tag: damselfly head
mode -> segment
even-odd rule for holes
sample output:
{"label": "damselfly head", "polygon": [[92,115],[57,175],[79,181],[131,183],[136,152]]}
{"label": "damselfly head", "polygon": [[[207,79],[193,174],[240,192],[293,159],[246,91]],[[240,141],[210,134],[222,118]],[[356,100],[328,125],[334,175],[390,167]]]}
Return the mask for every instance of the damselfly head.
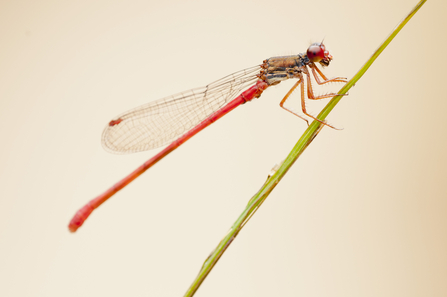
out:
{"label": "damselfly head", "polygon": [[326,49],[323,43],[312,43],[314,44],[310,45],[307,51],[307,56],[311,62],[318,62],[323,66],[328,66],[333,57],[332,57]]}

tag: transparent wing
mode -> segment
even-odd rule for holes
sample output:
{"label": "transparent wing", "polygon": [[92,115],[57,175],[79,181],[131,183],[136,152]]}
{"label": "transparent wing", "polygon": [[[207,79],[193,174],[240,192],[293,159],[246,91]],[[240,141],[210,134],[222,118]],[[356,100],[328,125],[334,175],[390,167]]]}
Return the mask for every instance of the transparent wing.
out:
{"label": "transparent wing", "polygon": [[159,147],[172,141],[188,131],[210,115],[218,110],[257,80],[256,76],[259,72],[260,65],[231,74],[204,87],[193,89],[168,97],[143,105],[118,116],[110,122],[103,132],[102,137],[102,144],[107,151],[115,153],[127,153],[143,151]]}

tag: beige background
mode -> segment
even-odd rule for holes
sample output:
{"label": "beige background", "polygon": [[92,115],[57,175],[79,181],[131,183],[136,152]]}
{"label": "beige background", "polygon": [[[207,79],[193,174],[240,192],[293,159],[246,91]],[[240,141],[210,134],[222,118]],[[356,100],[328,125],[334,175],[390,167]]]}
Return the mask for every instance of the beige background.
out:
{"label": "beige background", "polygon": [[[283,160],[306,127],[304,122],[277,107],[293,81],[267,90],[259,100],[246,104],[198,135],[100,208],[78,233],[70,235],[66,226],[74,211],[153,155],[154,151],[122,156],[105,153],[100,144],[101,131],[112,117],[136,106],[184,90],[206,84],[238,70],[261,63],[267,57],[303,52],[311,42],[324,40],[335,59],[325,73],[329,76],[352,76],[417,1],[279,1],[2,1],[0,10],[0,296],[182,296],[198,272],[203,261],[239,215],[250,197],[256,192],[275,163]],[[330,123],[345,130],[324,129],[237,238],[198,292],[197,296],[447,296],[447,196],[446,39],[446,2],[432,0],[422,8],[330,116]],[[323,105],[311,104],[315,114]],[[333,83],[332,91],[341,87]]]}

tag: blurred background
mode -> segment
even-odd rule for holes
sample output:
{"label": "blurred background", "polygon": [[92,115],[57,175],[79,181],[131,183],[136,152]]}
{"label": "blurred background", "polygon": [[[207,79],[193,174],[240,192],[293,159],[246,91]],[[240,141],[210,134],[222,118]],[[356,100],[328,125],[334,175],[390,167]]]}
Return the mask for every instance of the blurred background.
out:
{"label": "blurred background", "polygon": [[[351,78],[395,27],[416,4],[417,0],[273,1],[53,1],[0,1],[0,200],[0,296],[182,296],[199,271],[201,265],[263,183],[272,167],[285,158],[307,126],[303,121],[281,109],[278,104],[294,82],[286,82],[268,89],[261,98],[236,109],[182,146],[98,209],[77,233],[71,234],[66,227],[73,214],[85,203],[111,186],[158,151],[113,156],[102,149],[100,139],[103,128],[114,116],[142,104],[195,87],[202,86],[234,72],[259,64],[267,57],[305,52],[310,43],[324,40],[335,60],[324,72],[328,77],[341,76]],[[447,296],[447,132],[445,76],[446,1],[430,0],[424,5],[327,119],[342,131],[325,128],[298,161],[235,240],[195,296]],[[307,105],[315,115],[327,101]],[[299,109],[299,93],[295,93],[290,102]],[[342,85],[332,83],[329,88],[336,92]]]}

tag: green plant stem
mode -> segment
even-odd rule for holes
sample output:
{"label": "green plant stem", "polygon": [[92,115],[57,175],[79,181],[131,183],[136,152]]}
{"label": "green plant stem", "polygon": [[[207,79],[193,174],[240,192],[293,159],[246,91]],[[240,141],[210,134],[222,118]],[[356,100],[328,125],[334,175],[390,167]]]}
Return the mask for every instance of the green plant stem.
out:
{"label": "green plant stem", "polygon": [[[211,270],[234,239],[242,228],[261,205],[297,159],[317,135],[324,126],[318,121],[313,121],[308,127],[277,171],[271,177],[270,175],[262,187],[250,200],[245,209],[219,244],[211,254],[205,261],[198,275],[184,296],[193,296]],[[347,92],[363,75],[382,52],[392,40],[427,0],[421,0],[406,17],[399,24],[351,80],[346,83],[338,93],[341,95],[333,97],[330,101],[317,117],[319,120],[323,121]]]}

